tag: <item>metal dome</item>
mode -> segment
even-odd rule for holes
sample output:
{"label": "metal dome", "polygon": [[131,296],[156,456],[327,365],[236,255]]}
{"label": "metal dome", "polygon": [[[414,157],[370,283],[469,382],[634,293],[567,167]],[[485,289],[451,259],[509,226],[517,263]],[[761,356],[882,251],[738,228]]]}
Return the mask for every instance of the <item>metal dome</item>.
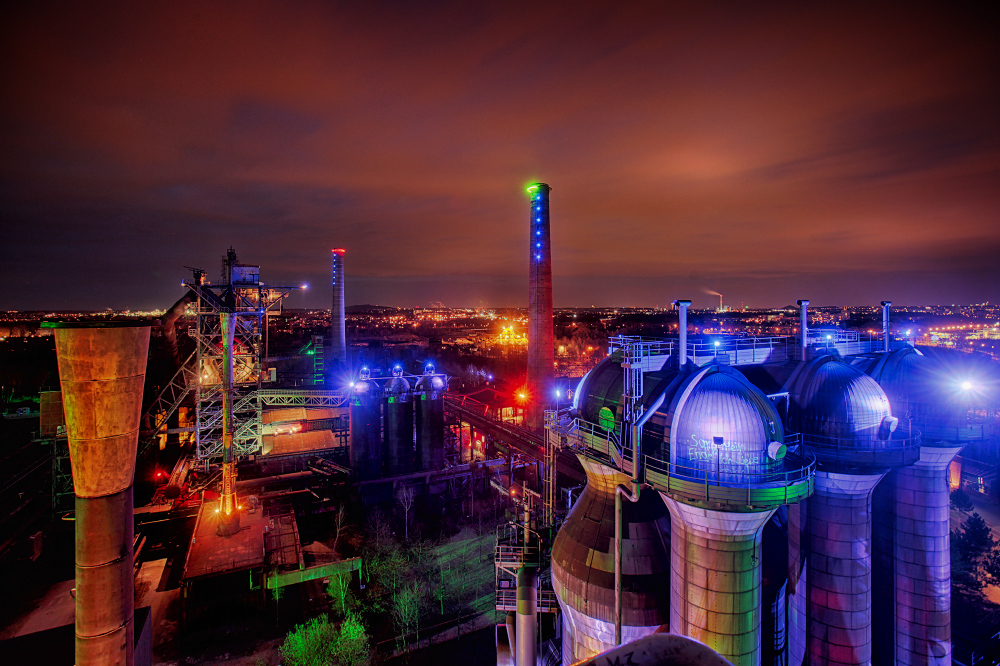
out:
{"label": "metal dome", "polygon": [[675,463],[701,469],[709,469],[721,472],[722,477],[750,473],[770,472],[782,464],[784,434],[780,419],[770,400],[739,373],[722,366],[710,366],[693,375],[674,400],[670,442],[671,452]]}
{"label": "metal dome", "polygon": [[886,394],[875,380],[855,368],[832,357],[827,356],[815,359],[804,368],[795,383],[794,398],[795,408],[793,422],[800,433],[840,441],[849,446],[852,442],[869,441],[886,437],[878,437],[880,428],[891,415],[890,404]]}
{"label": "metal dome", "polygon": [[386,387],[386,392],[393,394],[403,394],[410,390],[410,383],[404,378],[400,376],[393,376],[388,383]]}

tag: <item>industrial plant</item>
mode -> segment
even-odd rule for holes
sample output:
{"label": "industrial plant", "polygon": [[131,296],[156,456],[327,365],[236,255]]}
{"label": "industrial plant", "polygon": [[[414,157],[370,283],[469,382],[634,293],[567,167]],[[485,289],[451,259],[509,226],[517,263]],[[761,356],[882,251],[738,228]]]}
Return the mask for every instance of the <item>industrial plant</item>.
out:
{"label": "industrial plant", "polygon": [[[514,666],[590,663],[696,663],[652,657],[674,649],[740,666],[948,665],[952,663],[950,465],[964,447],[991,440],[991,422],[978,418],[971,397],[978,380],[947,374],[947,355],[917,347],[913,337],[892,328],[892,303],[881,303],[881,331],[868,335],[840,328],[810,326],[809,300],[798,300],[798,327],[790,334],[767,337],[744,333],[689,334],[690,300],[673,301],[676,331],[661,336],[613,335],[602,359],[580,376],[556,377],[549,184],[528,186],[529,290],[524,384],[499,389],[491,373],[460,381],[433,349],[405,358],[379,346],[361,346],[346,333],[345,248],[331,251],[332,306],[328,327],[291,351],[272,342],[270,322],[298,286],[263,283],[264,267],[243,263],[232,248],[224,254],[220,280],[197,268],[183,283],[184,294],[158,321],[50,321],[58,355],[59,387],[41,393],[38,441],[53,448],[53,505],[75,528],[74,624],[43,647],[39,636],[18,636],[0,647],[12,655],[47,649],[57,664],[150,664],[156,628],[148,608],[135,607],[133,583],[146,541],[183,541],[173,577],[181,590],[182,625],[189,630],[214,615],[280,612],[281,591],[341,577],[360,592],[373,574],[364,556],[307,550],[302,523],[350,504],[367,511],[406,498],[405,530],[412,502],[427,515],[475,514],[477,498],[487,497],[500,514],[492,543],[492,652],[480,662]],[[143,399],[151,332],[163,339],[174,374]],[[134,484],[155,470],[154,488],[142,502],[133,502]]]}

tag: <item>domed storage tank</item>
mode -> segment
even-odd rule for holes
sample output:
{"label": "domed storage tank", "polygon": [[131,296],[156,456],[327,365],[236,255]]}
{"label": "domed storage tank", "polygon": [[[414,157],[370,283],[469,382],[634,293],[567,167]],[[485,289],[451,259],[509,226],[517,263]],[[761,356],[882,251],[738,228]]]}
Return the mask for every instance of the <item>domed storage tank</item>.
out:
{"label": "domed storage tank", "polygon": [[[740,373],[726,366],[706,366],[689,375],[668,403],[669,429],[657,458],[670,457],[669,475],[651,465],[646,475],[659,490],[671,514],[671,631],[700,640],[738,666],[760,665],[762,608],[761,550],[763,527],[786,498],[786,453],[782,423],[772,403]],[[803,472],[802,484],[787,501],[808,493],[808,472]]]}
{"label": "domed storage tank", "polygon": [[914,348],[906,347],[889,353],[873,354],[851,359],[882,385],[902,429],[918,429],[922,434],[920,458],[913,466],[892,470],[874,491],[873,610],[873,657],[876,663],[910,664],[945,663],[951,659],[950,491],[947,472],[952,459],[960,452],[967,429],[949,427],[965,420],[965,413],[955,395],[962,390],[955,378],[935,369],[931,360]]}
{"label": "domed storage tank", "polygon": [[[552,548],[552,582],[560,605],[563,635],[562,664],[571,664],[615,647],[615,566],[614,562],[615,490],[618,484],[629,484],[630,477],[582,452],[578,457],[587,474],[586,487],[559,531]],[[627,642],[652,633],[669,623],[670,567],[669,544],[670,524],[666,509],[654,492],[646,491],[637,503],[623,502],[623,511],[622,620],[622,641]],[[620,419],[623,379],[622,358],[620,351],[600,363],[580,383],[574,395],[574,406],[580,418],[614,431]],[[663,384],[667,374],[650,373],[646,377],[647,401],[651,400],[657,385]]]}
{"label": "domed storage tank", "polygon": [[417,381],[414,391],[414,406],[416,422],[416,462],[418,470],[440,470],[444,464],[444,417],[443,396],[447,387],[441,375],[435,374],[435,368],[431,363],[425,367],[423,376]]}
{"label": "domed storage tank", "polygon": [[872,663],[872,491],[890,468],[912,464],[920,451],[917,441],[893,432],[896,426],[886,394],[873,379],[835,357],[824,356],[804,364],[790,381],[790,421],[802,438],[803,446],[818,457],[814,494],[806,506],[792,507],[789,513],[789,629],[790,663],[858,666]]}
{"label": "domed storage tank", "polygon": [[365,368],[362,372],[361,378],[354,384],[350,401],[350,460],[353,473],[362,481],[382,477],[382,463],[381,420],[379,396],[379,387],[369,379],[369,374]]}
{"label": "domed storage tank", "polygon": [[392,377],[384,388],[382,402],[384,418],[383,437],[383,454],[387,476],[406,474],[413,471],[414,455],[413,403],[411,402],[409,382],[402,375],[402,368],[396,365],[392,372]]}

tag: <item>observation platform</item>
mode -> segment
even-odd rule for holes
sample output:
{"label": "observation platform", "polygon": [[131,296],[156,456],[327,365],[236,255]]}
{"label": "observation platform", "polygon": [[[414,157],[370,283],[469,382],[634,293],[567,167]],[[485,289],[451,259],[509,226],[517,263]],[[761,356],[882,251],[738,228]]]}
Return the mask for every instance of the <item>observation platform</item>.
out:
{"label": "observation platform", "polygon": [[242,510],[240,520],[241,529],[231,536],[223,537],[217,534],[219,519],[219,501],[202,502],[186,557],[182,578],[184,582],[216,575],[261,568],[265,561],[265,529],[269,522],[259,505],[254,511]]}

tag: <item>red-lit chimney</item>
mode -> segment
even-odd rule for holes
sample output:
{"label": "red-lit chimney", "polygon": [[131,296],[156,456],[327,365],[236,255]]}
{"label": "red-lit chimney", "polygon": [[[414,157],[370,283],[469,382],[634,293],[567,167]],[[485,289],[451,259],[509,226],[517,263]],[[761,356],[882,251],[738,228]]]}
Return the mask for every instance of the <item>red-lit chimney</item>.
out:
{"label": "red-lit chimney", "polygon": [[333,363],[347,364],[344,282],[344,261],[345,249],[335,247],[332,251],[332,289],[333,293],[331,335],[331,346]]}

